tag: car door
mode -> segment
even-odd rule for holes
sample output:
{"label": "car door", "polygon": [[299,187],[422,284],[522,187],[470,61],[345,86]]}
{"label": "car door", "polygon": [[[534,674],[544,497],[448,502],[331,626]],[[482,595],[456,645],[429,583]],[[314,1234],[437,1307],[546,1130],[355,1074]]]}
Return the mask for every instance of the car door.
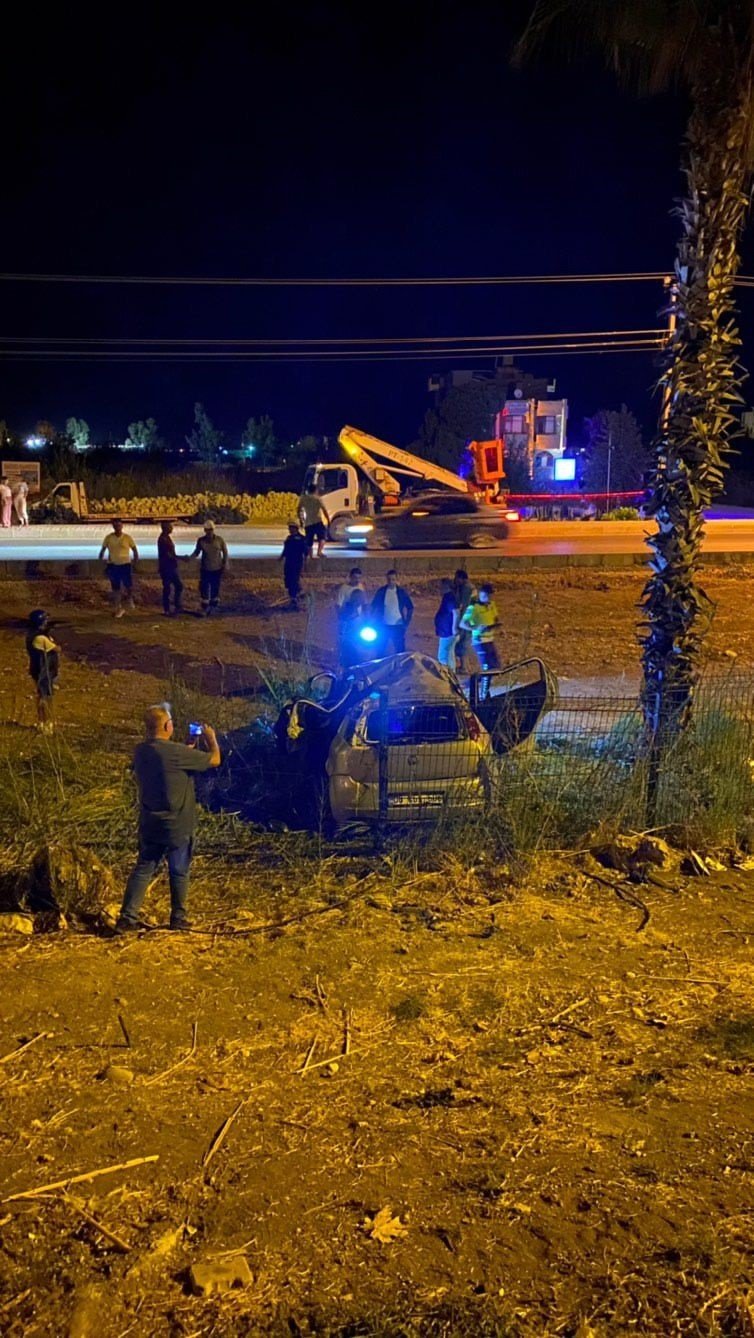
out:
{"label": "car door", "polygon": [[390,517],[389,524],[390,539],[393,547],[432,547],[436,542],[437,528],[435,524],[437,504],[434,499],[425,499],[417,498],[414,503],[407,504],[401,514]]}
{"label": "car door", "polygon": [[462,494],[450,494],[438,502],[433,518],[433,524],[435,535],[435,546],[440,547],[451,545],[465,544],[470,528],[477,513],[477,507],[473,498]]}

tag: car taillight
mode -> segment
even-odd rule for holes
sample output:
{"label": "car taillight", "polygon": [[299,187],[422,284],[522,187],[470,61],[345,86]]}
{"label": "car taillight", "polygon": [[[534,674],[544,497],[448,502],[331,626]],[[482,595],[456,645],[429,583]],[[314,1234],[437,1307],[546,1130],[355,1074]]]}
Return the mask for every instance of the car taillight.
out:
{"label": "car taillight", "polygon": [[519,512],[516,510],[508,510],[504,512],[504,517],[507,521],[514,522],[520,521],[521,517]]}
{"label": "car taillight", "polygon": [[479,722],[474,714],[470,713],[465,715],[465,722],[469,739],[476,742],[481,738],[481,730]]}

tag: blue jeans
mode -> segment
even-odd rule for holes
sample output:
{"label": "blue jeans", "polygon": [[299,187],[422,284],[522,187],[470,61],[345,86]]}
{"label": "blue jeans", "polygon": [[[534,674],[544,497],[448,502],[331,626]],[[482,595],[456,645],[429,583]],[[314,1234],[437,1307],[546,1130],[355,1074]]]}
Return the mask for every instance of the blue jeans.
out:
{"label": "blue jeans", "polygon": [[119,916],[119,921],[131,924],[136,924],[149,885],[166,857],[168,865],[171,906],[171,924],[185,920],[187,915],[190,867],[194,839],[190,839],[180,846],[172,849],[162,843],[140,841],[138,860],[128,880]]}
{"label": "blue jeans", "polygon": [[438,647],[437,658],[439,662],[449,668],[452,672],[456,672],[456,655],[455,651],[456,641],[456,635],[438,637]]}

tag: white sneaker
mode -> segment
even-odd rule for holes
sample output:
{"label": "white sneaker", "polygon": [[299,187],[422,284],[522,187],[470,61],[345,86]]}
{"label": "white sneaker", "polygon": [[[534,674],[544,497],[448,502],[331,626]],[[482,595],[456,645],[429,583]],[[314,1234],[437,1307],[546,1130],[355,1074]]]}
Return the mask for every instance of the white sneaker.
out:
{"label": "white sneaker", "polygon": [[117,609],[114,615],[115,619],[121,619],[124,615],[125,611],[122,607]]}

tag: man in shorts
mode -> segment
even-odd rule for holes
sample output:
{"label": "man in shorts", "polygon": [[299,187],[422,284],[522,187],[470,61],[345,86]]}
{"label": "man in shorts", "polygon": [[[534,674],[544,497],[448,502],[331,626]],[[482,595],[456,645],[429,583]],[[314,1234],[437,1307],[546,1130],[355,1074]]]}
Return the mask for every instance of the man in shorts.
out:
{"label": "man in shorts", "polygon": [[[300,522],[304,528],[308,551],[308,555],[312,557],[322,557],[328,527],[330,523],[330,517],[321,499],[317,493],[316,485],[312,483],[307,486],[306,490],[299,499],[298,513]],[[317,546],[316,554],[314,550],[315,542]]]}
{"label": "man in shorts", "polygon": [[109,580],[113,596],[115,619],[121,618],[125,611],[123,604],[124,598],[130,608],[134,608],[132,573],[133,565],[139,558],[137,547],[133,539],[123,531],[123,520],[118,518],[113,521],[113,530],[104,538],[99,555],[99,560],[107,560],[105,569]]}

